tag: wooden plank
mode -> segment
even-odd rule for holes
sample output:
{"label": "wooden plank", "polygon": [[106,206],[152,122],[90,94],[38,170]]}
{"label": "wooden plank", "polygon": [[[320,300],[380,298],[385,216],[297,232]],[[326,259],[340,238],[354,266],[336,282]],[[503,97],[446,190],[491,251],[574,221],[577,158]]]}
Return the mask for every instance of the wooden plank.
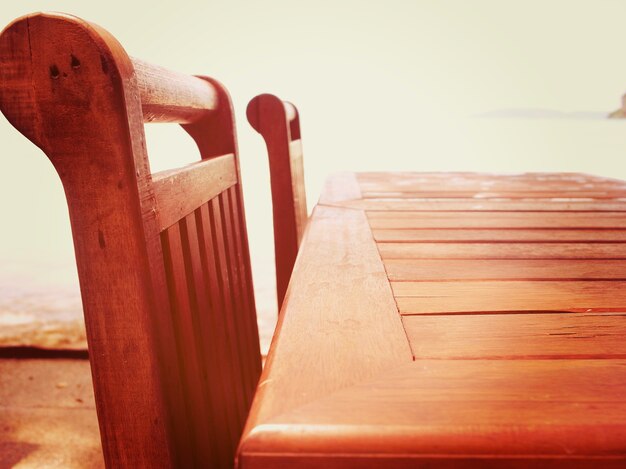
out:
{"label": "wooden plank", "polygon": [[260,344],[258,339],[259,335],[257,320],[255,299],[249,265],[250,260],[246,255],[246,245],[245,231],[243,223],[243,208],[237,196],[238,192],[235,186],[226,191],[224,196],[228,198],[228,202],[230,207],[230,221],[232,225],[232,231],[234,234],[233,246],[236,253],[236,257],[238,265],[238,273],[241,286],[240,296],[243,298],[243,310],[241,314],[247,330],[247,334],[249,338],[248,357],[252,374],[251,379],[252,386],[250,390],[250,396],[254,395],[255,390],[262,368]]}
{"label": "wooden plank", "polygon": [[[247,402],[251,402],[256,384],[254,377],[256,365],[253,360],[252,345],[253,333],[247,319],[249,308],[248,292],[243,277],[243,267],[240,262],[241,258],[237,250],[237,238],[232,221],[233,217],[233,208],[230,202],[229,193],[225,192],[218,197],[220,208],[224,247],[228,262],[228,269],[230,288],[230,299],[232,306],[233,321],[237,332],[239,359],[242,368],[244,392]],[[256,356],[256,361],[260,360],[260,354]]]}
{"label": "wooden plank", "polygon": [[219,397],[218,401],[223,409],[225,421],[222,430],[222,439],[228,436],[229,440],[222,443],[229,451],[230,455],[234,454],[242,428],[242,417],[238,413],[238,397],[240,385],[236,377],[237,372],[234,368],[233,358],[230,354],[231,347],[229,343],[227,319],[221,291],[218,279],[217,262],[211,225],[208,203],[195,211],[198,242],[198,258],[201,264],[205,281],[206,309],[211,312],[201,319],[201,326],[211,331],[211,339],[206,346],[210,349],[207,353],[209,359],[213,360],[212,364],[214,371],[210,376],[214,384],[212,391]]}
{"label": "wooden plank", "polygon": [[243,294],[246,296],[248,305],[248,320],[252,329],[252,334],[253,339],[250,348],[254,365],[255,374],[253,380],[256,387],[262,368],[261,355],[257,317],[250,256],[248,246],[248,234],[246,228],[245,214],[242,189],[240,184],[231,188],[227,191],[230,198],[231,206],[234,208],[232,213],[239,250],[238,257],[241,263],[242,271],[242,276],[245,287]]}
{"label": "wooden plank", "polygon": [[501,212],[520,211],[537,211],[552,212],[575,211],[598,212],[626,212],[626,203],[622,198],[614,201],[594,201],[590,199],[532,199],[528,200],[490,199],[481,200],[471,199],[460,199],[452,201],[448,199],[390,199],[344,199],[332,203],[335,205],[350,208],[371,211],[479,211]]}
{"label": "wooden plank", "polygon": [[626,313],[587,314],[510,314],[447,316],[403,316],[403,323],[416,359],[519,359],[592,358],[597,359],[626,358]]}
{"label": "wooden plank", "polygon": [[261,379],[243,440],[255,433],[255,427],[282,413],[369,378],[392,366],[413,360],[408,343],[383,266],[371,236],[365,216],[362,212],[329,207],[318,206],[314,211],[297,260],[275,336]]}
{"label": "wooden plank", "polygon": [[581,199],[620,199],[626,197],[626,191],[578,190],[571,190],[535,191],[529,189],[516,191],[510,190],[503,190],[499,191],[491,190],[435,190],[427,191],[423,190],[419,191],[363,191],[362,187],[362,198],[367,199],[394,198],[397,199],[421,199],[425,198],[444,199],[475,199],[479,200],[500,199],[547,199],[558,198]]}
{"label": "wooden plank", "polygon": [[487,183],[492,185],[500,183],[505,184],[527,184],[539,186],[555,183],[569,183],[579,186],[586,184],[592,184],[625,185],[623,180],[582,173],[555,172],[511,173],[466,172],[361,172],[356,174],[360,184],[364,186],[371,185],[378,187],[389,185],[400,185],[406,187],[420,187],[425,184],[438,184],[442,186],[453,186],[465,184]]}
{"label": "wooden plank", "polygon": [[378,246],[382,259],[578,259],[626,259],[626,246],[622,243],[486,243],[387,243],[379,242]]}
{"label": "wooden plank", "polygon": [[[291,467],[308,467],[313,460],[327,469],[343,469],[348,465],[362,469],[377,469],[381,467],[388,469],[404,469],[416,467],[436,467],[440,469],[452,469],[478,467],[482,469],[528,469],[529,457],[512,455],[502,456],[465,455],[446,457],[436,454],[425,455],[404,453],[400,454],[378,453],[366,453],[364,447],[361,453],[342,454],[338,451],[321,454],[306,453],[298,451],[277,453],[246,451],[239,460],[239,467],[247,469],[281,469],[286,466]],[[532,455],[533,467],[557,469],[593,469],[600,465],[605,469],[622,469],[626,463],[626,458],[619,456],[591,456],[587,457],[567,456],[560,457],[541,455]],[[302,427],[294,427],[294,431],[309,431],[307,439],[317,439],[323,444],[328,443],[330,449],[336,445],[319,438],[330,437],[314,431],[321,427],[306,428]],[[346,433],[350,432],[363,438],[363,447],[371,445],[374,435],[364,435],[362,428],[342,427]],[[261,437],[274,439],[279,437],[263,429]],[[384,442],[393,441],[397,435],[387,435]],[[332,436],[342,441],[341,435],[332,432]]]}
{"label": "wooden plank", "polygon": [[392,281],[445,281],[468,280],[547,280],[551,279],[566,280],[598,280],[603,279],[626,280],[626,261],[620,260],[560,259],[388,259],[384,262],[388,277]]}
{"label": "wooden plank", "polygon": [[626,398],[623,391],[626,386],[626,360],[420,360],[380,372],[373,378],[277,417],[270,424],[261,426],[244,442],[239,454],[247,460],[242,468],[281,467],[277,464],[264,466],[268,461],[261,456],[273,456],[284,465],[304,464],[314,459],[317,466],[336,468],[357,465],[361,467],[440,467],[448,469],[461,467],[524,468],[531,462],[538,467],[553,468],[582,467],[590,469],[599,464],[605,467],[620,468],[626,461]]}
{"label": "wooden plank", "polygon": [[216,448],[206,443],[206,439],[214,437],[208,424],[212,420],[212,415],[208,406],[206,382],[202,382],[206,372],[203,366],[201,353],[197,310],[193,309],[188,293],[188,282],[182,246],[180,224],[172,226],[161,235],[163,246],[164,261],[175,332],[177,337],[178,356],[185,357],[181,366],[181,379],[186,392],[186,412],[190,419],[189,423],[192,429],[192,439],[197,464],[201,461],[208,461],[215,460]]}
{"label": "wooden plank", "polygon": [[152,179],[158,213],[159,229],[163,230],[172,225],[227,189],[237,183],[237,174],[234,155],[229,154],[200,161],[178,169],[165,171],[153,174]]}
{"label": "wooden plank", "polygon": [[249,379],[246,377],[240,354],[242,338],[237,327],[236,314],[234,302],[235,286],[232,282],[232,270],[233,266],[229,264],[229,255],[225,239],[226,235],[223,223],[222,206],[220,196],[211,200],[209,204],[209,213],[211,222],[212,236],[214,243],[213,247],[217,264],[218,282],[223,312],[226,319],[229,350],[232,361],[232,367],[237,377],[236,381],[241,385],[234,389],[238,397],[238,414],[241,420],[238,425],[243,426],[249,401]]}
{"label": "wooden plank", "polygon": [[591,229],[619,229],[626,228],[626,218],[622,212],[564,212],[557,213],[547,212],[423,212],[373,211],[367,213],[369,222],[372,229],[426,229],[473,228],[477,229],[538,228],[545,229],[549,228],[570,229],[586,228]]}
{"label": "wooden plank", "polygon": [[476,242],[485,243],[508,242],[584,242],[588,243],[609,242],[626,242],[626,230],[591,230],[587,229],[569,230],[535,229],[531,230],[525,229],[491,229],[487,230],[471,229],[424,229],[408,230],[386,229],[374,229],[373,234],[376,241],[387,242],[425,242],[434,243],[457,242]]}
{"label": "wooden plank", "polygon": [[443,180],[439,178],[428,177],[422,178],[375,182],[359,180],[361,189],[364,193],[369,192],[376,192],[387,193],[391,192],[414,193],[437,191],[438,192],[455,192],[459,191],[478,192],[536,192],[584,191],[624,191],[626,187],[626,182],[617,180],[606,181],[589,180],[585,181],[561,179],[543,180],[499,178],[454,178]]}
{"label": "wooden plank", "polygon": [[210,437],[212,441],[205,443],[210,446],[215,461],[219,461],[220,466],[228,466],[234,453],[236,441],[229,433],[229,423],[226,406],[228,401],[222,393],[221,386],[216,382],[221,378],[220,351],[216,346],[219,341],[212,317],[221,313],[211,309],[208,298],[208,280],[203,267],[195,213],[191,213],[179,223],[190,311],[195,329],[193,338],[198,356],[198,361],[201,368],[198,377],[201,381],[210,420],[214,424],[209,426]]}
{"label": "wooden plank", "polygon": [[564,311],[581,312],[604,311],[626,311],[626,282],[620,281],[460,281],[456,282],[390,282],[401,314],[464,313],[509,311],[513,312],[536,311]]}
{"label": "wooden plank", "polygon": [[485,192],[536,193],[569,191],[577,193],[598,191],[603,192],[617,191],[621,192],[626,190],[626,184],[622,181],[615,181],[607,182],[603,181],[585,182],[555,180],[549,181],[510,180],[505,178],[495,179],[472,180],[468,179],[445,181],[426,178],[422,178],[422,182],[399,181],[379,182],[366,182],[360,181],[360,186],[363,193],[377,192],[382,193],[412,193],[435,192],[469,192],[478,193]]}

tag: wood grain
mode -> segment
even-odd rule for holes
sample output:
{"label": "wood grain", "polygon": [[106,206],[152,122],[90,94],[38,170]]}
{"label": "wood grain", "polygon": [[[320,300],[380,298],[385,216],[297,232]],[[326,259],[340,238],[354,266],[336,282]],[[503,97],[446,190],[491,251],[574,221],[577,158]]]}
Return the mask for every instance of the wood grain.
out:
{"label": "wood grain", "polygon": [[[204,372],[205,366],[201,363],[205,355],[198,350],[202,347],[199,325],[199,312],[196,298],[191,298],[186,288],[192,286],[187,277],[181,237],[181,223],[173,226],[162,234],[163,248],[175,334],[177,335],[178,355],[185,358],[182,364],[181,377],[188,399],[185,400],[186,409],[193,436],[192,445],[202,449],[195,455],[194,464],[199,464],[203,461],[216,460],[215,436],[209,427],[209,422],[214,418],[209,409],[207,399],[209,395],[206,384],[208,377]],[[211,444],[204,443],[206,439],[211,439]]]}
{"label": "wood grain", "polygon": [[506,187],[522,184],[528,189],[534,188],[539,190],[543,187],[550,185],[584,187],[600,185],[604,187],[609,186],[625,187],[624,180],[584,173],[562,172],[494,173],[486,172],[418,172],[392,171],[388,172],[366,172],[356,173],[362,187],[378,190],[387,187],[421,188],[430,184],[440,189],[452,189],[464,185],[478,185],[490,187],[500,185]]}
{"label": "wood grain", "polygon": [[234,155],[230,154],[205,160],[174,170],[168,170],[153,174],[152,179],[158,214],[159,226],[162,231],[172,225],[227,189],[237,183],[238,177],[236,170]]}
{"label": "wood grain", "polygon": [[[248,256],[247,241],[243,227],[243,208],[239,201],[235,187],[231,187],[221,195],[228,201],[229,210],[227,211],[232,233],[232,248],[234,252],[235,262],[239,283],[239,291],[244,293],[240,295],[242,302],[241,309],[239,313],[244,324],[247,346],[247,354],[245,358],[251,371],[251,376],[256,377],[260,376],[262,366],[260,344],[258,340],[259,334],[251,272],[249,268],[250,260]],[[251,381],[250,396],[254,393],[257,383],[256,379]]]}
{"label": "wood grain", "polygon": [[210,202],[203,205],[194,212],[198,243],[198,252],[189,258],[194,264],[194,270],[198,269],[197,262],[201,263],[202,275],[196,273],[196,278],[203,277],[204,285],[198,284],[196,288],[205,295],[200,295],[200,300],[208,313],[200,316],[201,332],[203,336],[211,331],[214,339],[204,344],[206,348],[205,357],[209,361],[212,370],[210,376],[215,380],[214,395],[215,402],[221,407],[223,413],[219,416],[224,419],[218,426],[223,429],[218,438],[220,446],[227,449],[231,455],[238,440],[242,425],[243,417],[240,413],[246,407],[240,390],[240,382],[237,377],[238,371],[235,366],[234,359],[230,352],[229,319],[226,314],[215,314],[225,311],[223,292],[220,287],[218,257],[215,247],[215,241],[211,224],[211,215],[209,209]]}
{"label": "wood grain", "polygon": [[425,281],[488,280],[607,280],[626,280],[626,260],[610,260],[602,259],[598,260],[580,259],[387,259],[384,264],[390,281]]}
{"label": "wood grain", "polygon": [[619,229],[626,228],[626,219],[621,212],[563,212],[559,213],[543,212],[499,212],[495,214],[491,212],[473,212],[455,211],[449,212],[373,211],[367,213],[371,229],[441,229],[456,228],[477,229],[536,228],[545,229],[549,228],[570,229],[584,228],[589,229]]}
{"label": "wood grain", "polygon": [[[251,330],[247,322],[248,310],[249,306],[245,297],[246,290],[242,276],[244,271],[239,263],[237,248],[237,240],[232,221],[233,208],[227,193],[223,193],[218,197],[221,219],[216,221],[217,225],[221,224],[221,230],[223,234],[223,246],[226,263],[228,267],[228,280],[230,284],[230,300],[232,307],[232,317],[235,330],[233,335],[237,342],[237,350],[239,357],[239,366],[241,370],[243,379],[242,384],[246,403],[250,403],[256,386],[255,367],[251,345],[253,339]],[[258,361],[259,353],[254,361]]]}
{"label": "wood grain", "polygon": [[244,425],[249,395],[250,382],[246,378],[242,362],[242,358],[238,352],[240,348],[240,342],[243,338],[238,329],[238,315],[233,301],[235,297],[232,272],[233,266],[229,264],[229,253],[225,238],[226,232],[223,226],[223,206],[220,202],[220,198],[215,198],[210,202],[209,211],[211,222],[212,235],[218,272],[218,281],[222,307],[221,313],[226,317],[227,333],[226,331],[228,348],[224,353],[230,356],[233,372],[236,376],[235,383],[240,383],[232,392],[238,396],[237,400],[239,421],[238,426]]}
{"label": "wood grain", "polygon": [[431,243],[464,242],[496,243],[501,242],[526,242],[530,243],[541,242],[583,242],[590,243],[613,242],[626,242],[626,230],[615,230],[605,229],[601,230],[583,229],[572,230],[558,229],[495,229],[484,230],[476,229],[374,229],[373,234],[376,241],[385,242],[427,242]]}
{"label": "wood grain", "polygon": [[424,198],[418,199],[404,199],[381,198],[377,199],[344,199],[334,203],[343,207],[371,211],[456,211],[479,212],[483,211],[496,212],[526,211],[561,212],[565,211],[588,212],[626,212],[626,202],[621,199],[613,201],[594,201],[590,199],[532,199],[528,200],[520,199],[513,200],[507,199],[488,199],[484,200],[468,199],[455,199],[457,200]]}
{"label": "wood grain", "polygon": [[501,243],[391,243],[378,244],[382,258],[387,259],[626,259],[626,246],[622,243]]}
{"label": "wood grain", "polygon": [[408,344],[386,275],[370,233],[364,214],[356,211],[318,206],[312,215],[295,268],[278,326],[260,382],[240,450],[245,452],[246,441],[257,431],[255,427],[280,414],[370,377],[392,366],[412,359]]}
{"label": "wood grain", "polygon": [[576,314],[511,314],[444,316],[403,316],[403,322],[416,359],[523,359],[592,358],[597,359],[626,358],[626,312],[599,314],[586,313]]}
{"label": "wood grain", "polygon": [[569,190],[530,190],[527,186],[525,189],[515,191],[510,189],[497,191],[493,188],[477,188],[465,190],[436,190],[404,191],[400,190],[390,191],[364,191],[362,195],[364,199],[378,199],[385,198],[408,199],[433,198],[450,199],[528,199],[543,199],[560,198],[583,199],[620,199],[626,197],[626,191],[622,190],[590,190],[573,188]]}
{"label": "wood grain", "polygon": [[131,58],[137,81],[137,86],[140,92],[144,122],[158,122],[191,123],[198,121],[218,108],[218,93],[214,86],[205,80],[166,69],[166,68],[151,64],[136,58]]}
{"label": "wood grain", "polygon": [[240,456],[240,468],[308,467],[312,464],[336,468],[352,464],[357,467],[413,467],[420,466],[449,468],[464,467],[527,467],[532,461],[533,467],[552,468],[604,466],[618,468],[626,462],[623,442],[626,437],[626,406],[623,390],[626,385],[625,360],[422,360],[388,369],[375,377],[274,418],[248,438]]}
{"label": "wood grain", "polygon": [[[346,174],[331,179],[316,208],[300,254],[281,321],[237,457],[240,468],[328,467],[543,468],[623,467],[626,463],[626,340],[626,301],[623,200],[603,198],[618,195],[625,189],[622,181],[573,173],[504,175],[463,173],[370,173],[355,175]],[[389,359],[382,366],[372,358],[372,342],[352,330],[367,323],[378,334],[387,324],[382,317],[371,323],[372,287],[363,285],[368,273],[353,251],[370,252],[361,246],[362,229],[375,241],[415,360]],[[335,231],[316,218],[320,210],[336,210],[334,223],[349,224],[347,231]],[[484,200],[455,198],[472,194],[501,196]],[[318,318],[333,311],[333,330]],[[339,386],[328,386],[344,374],[352,378]],[[372,231],[359,225],[364,209]],[[345,359],[348,350],[354,350],[360,360]],[[324,358],[333,342],[333,361]],[[350,273],[351,283],[342,281],[343,272]],[[420,192],[421,199],[403,198]],[[341,305],[338,314],[331,305]]]}
{"label": "wood grain", "polygon": [[626,311],[626,281],[558,281],[469,281],[447,282],[390,282],[401,314],[431,314],[510,311],[514,312],[533,311],[567,311],[580,312],[603,311]]}

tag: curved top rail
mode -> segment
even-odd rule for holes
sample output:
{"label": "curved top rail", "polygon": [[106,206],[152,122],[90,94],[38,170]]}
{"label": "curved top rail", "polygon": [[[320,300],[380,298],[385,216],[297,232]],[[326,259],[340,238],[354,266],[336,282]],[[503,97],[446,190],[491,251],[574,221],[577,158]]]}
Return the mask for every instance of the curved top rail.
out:
{"label": "curved top rail", "polygon": [[[39,90],[52,86],[57,86],[64,81],[74,78],[79,73],[85,77],[107,74],[115,68],[128,78],[135,77],[141,100],[144,122],[172,122],[187,124],[196,122],[218,107],[218,92],[210,82],[201,78],[176,72],[129,57],[119,43],[107,32],[98,26],[71,15],[56,13],[34,13],[15,20],[0,33],[0,57],[2,64],[0,87],[0,109],[14,125],[25,132],[33,131],[33,114],[36,109],[35,103]],[[69,32],[71,27],[82,29],[96,44],[116,44],[115,64],[106,59],[107,54],[101,53],[97,68],[90,57],[82,57],[74,50],[76,36],[58,37]],[[39,49],[42,41],[58,41],[57,52],[65,59],[59,62],[41,56]],[[15,101],[23,101],[27,95],[33,105],[27,108],[15,108]]]}
{"label": "curved top rail", "polygon": [[163,122],[192,123],[202,118],[209,111],[216,110],[218,101],[217,93],[213,85],[209,82],[200,78],[172,71],[162,67],[150,64],[135,58],[131,58],[135,71],[140,92],[144,122]]}
{"label": "curved top rail", "polygon": [[[281,114],[292,127],[294,125],[300,126],[297,122],[298,118],[298,113],[297,109],[292,103],[282,100],[276,96],[271,94],[266,93],[255,96],[249,103],[246,110],[246,114],[249,122],[256,131],[263,134],[265,130],[261,129],[263,125],[261,116],[266,116],[268,112],[275,116]],[[276,125],[274,121],[271,125]],[[292,135],[291,138],[297,138]]]}

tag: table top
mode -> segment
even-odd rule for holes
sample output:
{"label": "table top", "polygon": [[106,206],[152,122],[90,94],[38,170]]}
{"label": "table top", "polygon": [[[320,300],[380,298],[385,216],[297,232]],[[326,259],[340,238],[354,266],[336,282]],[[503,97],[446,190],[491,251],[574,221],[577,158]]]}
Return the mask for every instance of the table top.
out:
{"label": "table top", "polygon": [[307,227],[275,335],[239,451],[238,463],[241,468],[306,467],[413,467],[419,462],[431,467],[526,467],[531,460],[536,467],[626,467],[626,182],[574,173],[541,173],[506,175],[463,173],[341,173],[330,178]]}

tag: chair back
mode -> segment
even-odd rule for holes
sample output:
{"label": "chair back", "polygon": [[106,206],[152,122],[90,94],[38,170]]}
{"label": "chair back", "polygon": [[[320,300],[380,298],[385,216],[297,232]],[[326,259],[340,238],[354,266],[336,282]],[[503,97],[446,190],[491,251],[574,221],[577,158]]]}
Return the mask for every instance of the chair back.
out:
{"label": "chair back", "polygon": [[299,114],[295,106],[270,94],[262,94],[252,99],[247,108],[247,117],[250,124],[265,140],[269,159],[272,197],[278,305],[282,305],[298,251],[299,245],[308,219],[306,201]]}
{"label": "chair back", "polygon": [[[226,88],[211,78],[182,75],[129,57],[114,37],[98,26],[72,16],[60,14],[35,14],[15,20],[0,34],[0,108],[9,121],[48,156],[63,183],[69,209],[82,296],[98,417],[106,465],[112,468],[171,467],[230,467],[261,370],[260,353],[232,106]],[[144,128],[144,122],[180,123],[200,149],[201,160],[188,166],[152,174],[147,157]]]}

